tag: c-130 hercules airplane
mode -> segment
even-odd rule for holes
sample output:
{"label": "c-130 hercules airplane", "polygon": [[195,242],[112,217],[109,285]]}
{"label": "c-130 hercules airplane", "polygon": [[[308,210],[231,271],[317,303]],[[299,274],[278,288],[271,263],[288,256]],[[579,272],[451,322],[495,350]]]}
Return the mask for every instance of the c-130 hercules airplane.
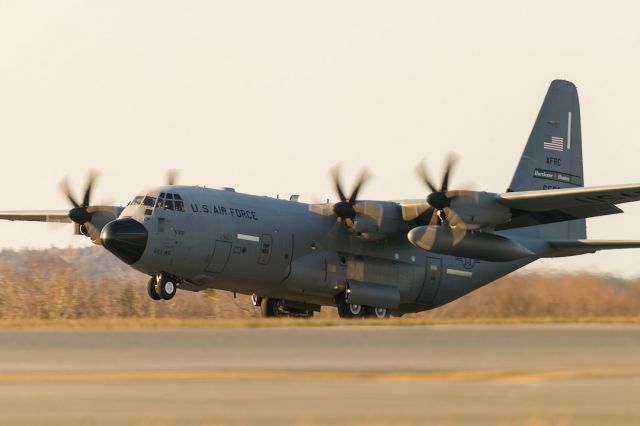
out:
{"label": "c-130 hercules airplane", "polygon": [[254,304],[260,305],[263,316],[310,316],[324,305],[336,306],[342,318],[374,317],[379,318],[432,309],[448,303],[538,259],[579,255],[609,249],[640,248],[640,241],[600,241],[586,239],[586,218],[621,213],[616,204],[640,200],[640,184],[584,188],[580,116],[577,90],[571,81],[552,81],[513,178],[505,194],[449,189],[449,179],[454,161],[450,158],[440,186],[435,185],[421,166],[417,172],[431,192],[425,199],[398,201],[358,200],[358,194],[367,177],[363,173],[349,197],[344,193],[336,168],[333,175],[340,201],[334,204],[304,204],[293,195],[290,201],[238,193],[230,188],[215,189],[174,185],[174,175],[170,175],[168,184],[138,195],[125,207],[91,205],[90,196],[95,176],[91,174],[82,202],[76,201],[65,184],[65,192],[74,207],[69,211],[0,211],[0,219],[75,223],[76,233],[83,234],[132,267],[150,276],[147,286],[149,296],[155,300],[174,298],[177,290],[197,291],[212,288],[253,295]]}

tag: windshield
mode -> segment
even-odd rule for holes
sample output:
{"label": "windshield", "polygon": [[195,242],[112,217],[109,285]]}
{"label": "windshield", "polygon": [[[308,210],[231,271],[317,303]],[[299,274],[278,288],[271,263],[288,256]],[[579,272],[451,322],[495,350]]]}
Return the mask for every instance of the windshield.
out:
{"label": "windshield", "polygon": [[154,197],[149,196],[145,196],[142,203],[144,206],[153,207],[155,206],[156,202],[156,198]]}

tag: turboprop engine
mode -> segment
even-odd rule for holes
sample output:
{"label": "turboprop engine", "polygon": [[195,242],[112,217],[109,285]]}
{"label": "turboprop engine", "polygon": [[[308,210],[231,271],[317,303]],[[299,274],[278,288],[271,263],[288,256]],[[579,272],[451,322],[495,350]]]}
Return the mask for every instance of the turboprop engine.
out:
{"label": "turboprop engine", "polygon": [[462,240],[456,241],[453,230],[448,226],[429,225],[414,228],[408,234],[409,241],[416,246],[429,251],[445,255],[457,256],[495,262],[512,261],[535,255],[531,251],[519,243],[506,237],[486,232],[467,232]]}

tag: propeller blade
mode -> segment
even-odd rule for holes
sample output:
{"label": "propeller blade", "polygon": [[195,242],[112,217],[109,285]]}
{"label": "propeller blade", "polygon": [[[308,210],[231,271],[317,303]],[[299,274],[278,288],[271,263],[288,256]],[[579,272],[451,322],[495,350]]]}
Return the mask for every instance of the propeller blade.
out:
{"label": "propeller blade", "polygon": [[88,221],[83,224],[83,226],[87,229],[89,236],[90,237],[92,241],[100,241],[100,231],[94,226],[92,222]]}
{"label": "propeller blade", "polygon": [[166,184],[170,186],[172,186],[176,184],[177,178],[179,174],[179,170],[177,169],[171,169],[167,171],[166,178]]}
{"label": "propeller blade", "polygon": [[451,228],[453,235],[453,246],[455,246],[459,244],[464,238],[466,236],[466,232],[467,232],[463,227],[457,226]]}
{"label": "propeller blade", "polygon": [[420,178],[432,192],[437,192],[438,190],[432,182],[429,177],[427,173],[425,164],[424,160],[418,164],[416,168],[416,172]]}
{"label": "propeller blade", "polygon": [[371,176],[367,169],[364,169],[360,175],[358,182],[349,199],[349,203],[353,205],[354,205],[357,200],[358,195],[361,188]]}
{"label": "propeller blade", "polygon": [[94,184],[98,176],[97,172],[92,170],[89,174],[85,191],[82,204],[83,207],[86,207],[90,205],[91,192]]}
{"label": "propeller blade", "polygon": [[450,175],[452,170],[455,165],[457,158],[454,154],[450,154],[448,157],[444,175],[441,188],[440,191],[442,192],[446,192],[448,191],[449,181]]}
{"label": "propeller blade", "polygon": [[347,202],[347,199],[341,187],[340,180],[340,167],[341,166],[337,165],[332,168],[330,173],[337,193],[338,193],[341,202]]}
{"label": "propeller blade", "polygon": [[68,180],[68,177],[66,177],[61,181],[60,186],[60,188],[63,193],[70,202],[75,208],[80,207],[80,204],[76,201],[71,192]]}

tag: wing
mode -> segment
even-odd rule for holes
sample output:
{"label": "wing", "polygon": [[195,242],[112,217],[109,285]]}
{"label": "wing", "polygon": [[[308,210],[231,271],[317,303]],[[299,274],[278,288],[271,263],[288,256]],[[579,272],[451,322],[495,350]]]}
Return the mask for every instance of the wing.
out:
{"label": "wing", "polygon": [[543,254],[542,257],[558,257],[571,256],[592,253],[602,250],[623,249],[627,249],[640,248],[640,241],[603,240],[569,240],[565,241],[549,241],[548,244],[551,249],[549,253]]}
{"label": "wing", "polygon": [[0,211],[0,220],[21,221],[53,222],[64,223],[72,223],[68,215],[68,211],[60,210],[35,210],[33,211]]}
{"label": "wing", "polygon": [[640,184],[624,185],[586,188],[571,188],[551,190],[512,192],[499,195],[495,201],[511,209],[512,217],[510,222],[496,227],[497,230],[559,222],[584,218],[614,214],[623,212],[615,205],[628,202],[640,201]]}

